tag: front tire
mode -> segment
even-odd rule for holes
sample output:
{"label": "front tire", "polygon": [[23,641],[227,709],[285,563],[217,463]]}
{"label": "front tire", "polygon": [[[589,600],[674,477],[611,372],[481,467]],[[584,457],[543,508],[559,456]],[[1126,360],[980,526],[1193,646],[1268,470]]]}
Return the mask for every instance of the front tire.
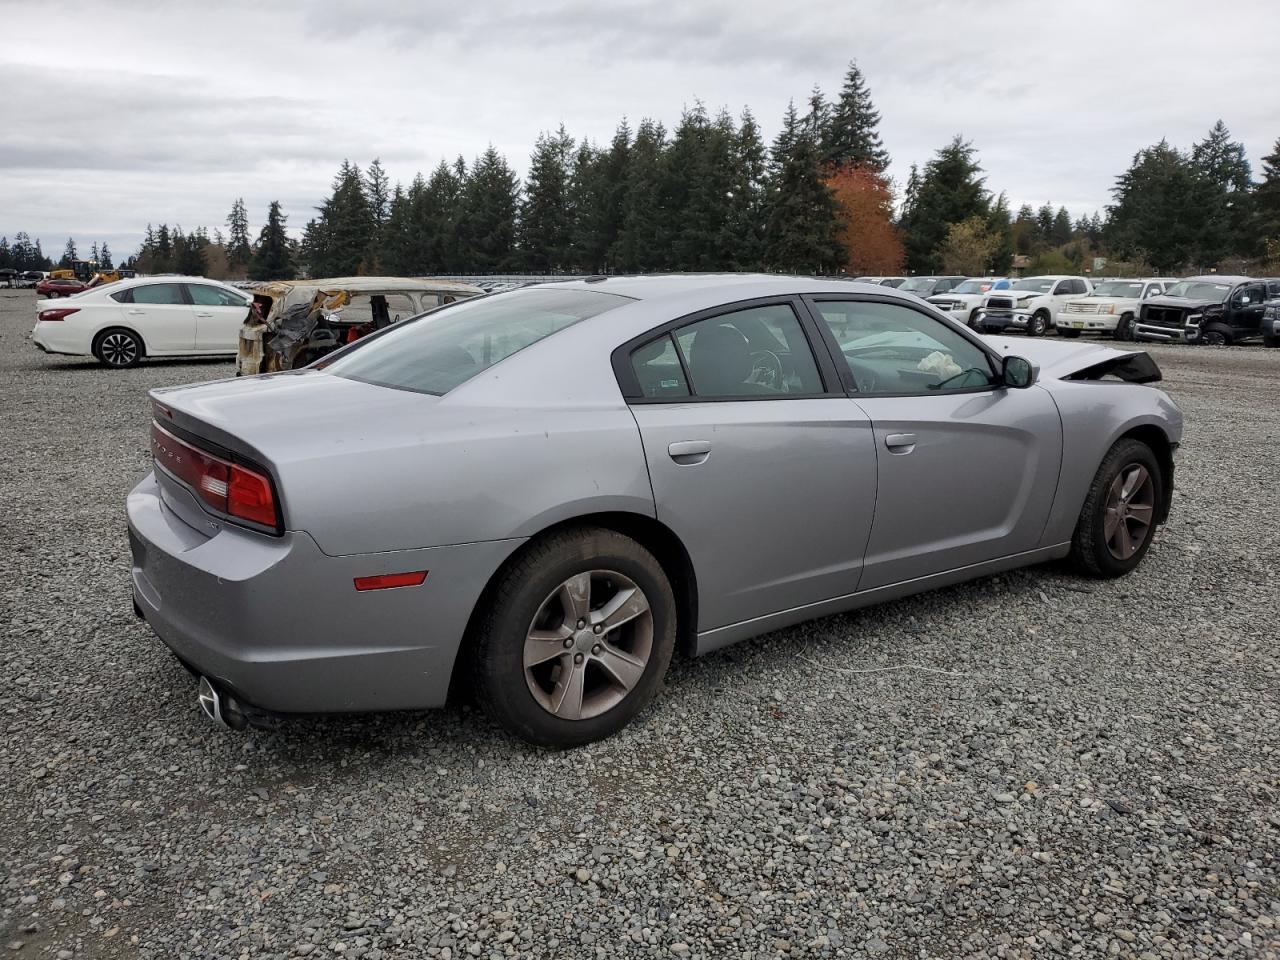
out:
{"label": "front tire", "polygon": [[1035,337],[1043,336],[1049,328],[1049,319],[1048,314],[1042,311],[1038,311],[1029,319],[1027,329],[1027,335]]}
{"label": "front tire", "polygon": [[1200,343],[1212,346],[1227,346],[1232,344],[1232,338],[1229,331],[1223,327],[1215,326],[1204,329],[1199,340]]}
{"label": "front tire", "polygon": [[638,542],[612,530],[586,527],[560,531],[533,543],[507,567],[481,601],[485,606],[474,635],[472,673],[478,700],[494,720],[512,735],[538,746],[570,748],[602,739],[620,730],[653,698],[668,668],[675,646],[677,610],[671,584],[657,559]]}
{"label": "front tire", "polygon": [[1264,336],[1263,341],[1264,346],[1270,348],[1280,348],[1280,336]]}
{"label": "front tire", "polygon": [[1058,333],[1060,337],[1071,339],[1079,338],[1081,334],[1081,330],[1059,328]]}
{"label": "front tire", "polygon": [[1115,340],[1130,342],[1134,340],[1133,321],[1133,315],[1126,313],[1121,317],[1113,334]]}
{"label": "front tire", "polygon": [[1164,495],[1164,478],[1156,456],[1146,444],[1133,439],[1122,439],[1111,448],[1098,468],[1081,511],[1072,540],[1071,561],[1081,574],[1096,578],[1114,578],[1126,575],[1138,566],[1149,548],[1156,528],[1156,520]]}
{"label": "front tire", "polygon": [[102,332],[95,338],[92,349],[93,355],[105,366],[115,369],[122,369],[136,366],[145,354],[143,342],[137,334],[123,328],[114,328]]}

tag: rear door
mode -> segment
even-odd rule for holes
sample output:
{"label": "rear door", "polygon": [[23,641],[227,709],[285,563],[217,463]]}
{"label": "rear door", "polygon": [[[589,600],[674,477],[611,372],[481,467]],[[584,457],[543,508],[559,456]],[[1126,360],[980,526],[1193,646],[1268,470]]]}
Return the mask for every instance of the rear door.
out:
{"label": "rear door", "polygon": [[148,355],[195,351],[196,330],[193,310],[187,299],[184,284],[177,282],[156,282],[135,286],[121,292],[123,299],[119,309],[123,325],[137,332],[143,339]]}
{"label": "rear door", "polygon": [[1266,283],[1257,282],[1239,286],[1232,295],[1230,302],[1230,320],[1234,335],[1238,338],[1258,337],[1261,331],[1261,322],[1267,296]]}
{"label": "rear door", "polygon": [[642,436],[659,519],[672,529],[689,550],[698,580],[698,630],[705,631],[855,592],[876,498],[876,458],[870,421],[845,395],[829,355],[811,349],[819,334],[797,301],[784,298],[692,315],[621,348],[614,363]]}
{"label": "rear door", "polygon": [[190,282],[184,285],[192,305],[195,322],[195,350],[204,353],[237,353],[240,328],[248,314],[249,297],[215,285]]}
{"label": "rear door", "polygon": [[1032,550],[1039,545],[1055,493],[1061,462],[1061,426],[1056,406],[1047,392],[1037,387],[1017,391],[997,386],[995,364],[978,342],[943,321],[902,302],[850,297],[814,297],[809,301],[827,336],[834,357],[845,364],[844,373],[854,401],[871,419],[879,464],[876,508],[860,589],[880,587]]}

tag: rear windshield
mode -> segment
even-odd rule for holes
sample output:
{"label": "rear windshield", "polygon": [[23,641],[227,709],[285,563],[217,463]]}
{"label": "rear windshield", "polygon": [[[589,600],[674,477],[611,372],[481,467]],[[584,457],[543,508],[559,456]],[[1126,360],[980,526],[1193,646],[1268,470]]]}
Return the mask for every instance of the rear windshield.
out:
{"label": "rear windshield", "polygon": [[532,287],[456,304],[412,321],[404,322],[324,366],[328,372],[367,383],[437,395],[445,394],[477,374],[534,343],[576,323],[631,302],[628,298],[601,292]]}

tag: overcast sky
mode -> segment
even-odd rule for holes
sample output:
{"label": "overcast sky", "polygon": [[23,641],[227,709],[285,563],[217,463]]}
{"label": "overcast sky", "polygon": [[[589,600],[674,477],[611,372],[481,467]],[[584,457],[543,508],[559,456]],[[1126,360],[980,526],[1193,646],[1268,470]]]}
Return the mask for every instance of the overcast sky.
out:
{"label": "overcast sky", "polygon": [[98,3],[0,0],[0,235],[26,229],[56,258],[69,234],[85,253],[92,240],[108,240],[117,258],[134,251],[147,222],[220,227],[235,197],[245,197],[255,235],[273,198],[283,202],[292,232],[300,232],[344,156],[364,165],[376,155],[394,178],[405,181],[460,153],[470,159],[492,142],[522,174],[537,132],[564,124],[572,135],[607,142],[621,117],[653,116],[671,127],[694,99],[737,113],[748,104],[771,140],[790,97],[802,104],[815,82],[834,98],[848,60],[857,59],[883,118],[881,130],[897,184],[957,132],[975,143],[991,190],[1008,192],[1011,203],[1066,205],[1073,215],[1099,210],[1135,151],[1162,138],[1187,147],[1221,117],[1246,146],[1254,169],[1280,136],[1280,75],[1274,38],[1280,34],[1279,0],[1044,2],[1038,0],[863,3],[852,0],[711,0],[707,2],[523,3],[327,0],[297,3],[238,0]]}

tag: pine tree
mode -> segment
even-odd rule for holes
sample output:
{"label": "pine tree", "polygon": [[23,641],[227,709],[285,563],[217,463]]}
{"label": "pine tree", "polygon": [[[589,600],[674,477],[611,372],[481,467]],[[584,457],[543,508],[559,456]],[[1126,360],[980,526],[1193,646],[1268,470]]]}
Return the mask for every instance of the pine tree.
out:
{"label": "pine tree", "polygon": [[306,245],[312,273],[316,276],[338,276],[359,274],[373,267],[374,243],[376,226],[360,168],[344,159],[333,182],[333,194],[322,204],[314,229],[309,229]]}
{"label": "pine tree", "polygon": [[714,125],[700,102],[685,110],[666,151],[661,169],[661,202],[664,209],[680,212],[672,223],[664,225],[669,244],[667,265],[682,270],[710,271],[728,268],[730,261],[721,245],[731,214],[733,141],[736,134],[732,119],[721,113]]}
{"label": "pine tree", "polygon": [[413,232],[422,263],[421,269],[427,273],[464,273],[474,269],[469,266],[459,233],[459,226],[462,215],[462,196],[467,178],[466,164],[459,159],[452,167],[442,160],[421,191],[413,193]]}
{"label": "pine tree", "polygon": [[89,260],[94,263],[99,263],[99,250],[97,242],[95,240],[91,245]]}
{"label": "pine tree", "polygon": [[987,231],[996,242],[984,270],[997,275],[1007,274],[1010,270],[1015,249],[1010,212],[1006,195],[1002,191],[991,208],[987,220]]}
{"label": "pine tree", "polygon": [[364,176],[364,185],[375,227],[380,228],[389,215],[392,196],[389,178],[381,164],[379,158],[375,158],[370,164]]}
{"label": "pine tree", "polygon": [[520,256],[525,270],[535,273],[549,273],[567,270],[570,256],[572,226],[569,207],[570,165],[575,143],[562,125],[554,135],[543,133],[538,136],[530,161],[529,174],[525,184],[520,230]]}
{"label": "pine tree", "polygon": [[250,244],[247,212],[243,198],[237,198],[226,220],[228,231],[226,250],[228,265],[233,272],[241,271],[247,266],[252,256],[252,249]]}
{"label": "pine tree", "polygon": [[1268,241],[1280,243],[1280,139],[1277,140],[1271,153],[1262,158],[1262,178],[1254,194],[1254,228],[1252,232],[1258,247]]}
{"label": "pine tree", "polygon": [[762,267],[764,259],[764,240],[767,223],[767,174],[766,153],[758,125],[749,109],[743,109],[733,148],[732,198],[725,233],[721,241],[731,270],[756,270]]}
{"label": "pine tree", "polygon": [[1053,241],[1054,219],[1055,213],[1050,203],[1045,203],[1039,209],[1036,216],[1037,228],[1037,236],[1036,251],[1042,250],[1052,245]]}
{"label": "pine tree", "polygon": [[1015,253],[1026,256],[1033,254],[1038,247],[1038,225],[1035,212],[1029,204],[1023,204],[1014,219],[1011,229],[1013,244]]}
{"label": "pine tree", "polygon": [[568,261],[569,269],[593,274],[605,272],[608,247],[603,238],[603,226],[605,215],[604,153],[590,141],[583,138],[573,156],[567,188],[567,220],[569,228],[569,244]]}
{"label": "pine tree", "polygon": [[838,238],[840,223],[837,205],[830,189],[820,176],[818,144],[809,125],[801,125],[792,103],[784,117],[783,128],[774,142],[766,240],[766,259],[771,267],[784,272],[806,274],[835,271],[846,258],[846,253]]}
{"label": "pine tree", "polygon": [[172,272],[173,268],[172,261],[172,255],[173,251],[169,226],[163,222],[156,231],[153,248],[149,251],[151,263],[150,271],[156,273]]}
{"label": "pine tree", "polygon": [[903,226],[908,268],[918,273],[937,273],[942,267],[940,249],[953,225],[975,216],[985,218],[989,212],[989,198],[973,146],[958,135],[931,159],[920,176],[917,194],[910,218],[903,221]]}
{"label": "pine tree", "polygon": [[67,268],[71,268],[73,261],[78,259],[77,247],[73,238],[68,237],[62,256],[59,262],[60,267]]}
{"label": "pine tree", "polygon": [[881,175],[888,170],[890,159],[883,145],[878,129],[881,117],[875,108],[861,72],[855,62],[850,61],[841,92],[832,110],[827,134],[822,143],[822,155],[824,163],[836,165],[852,163],[868,167]]}
{"label": "pine tree", "polygon": [[1206,137],[1192,148],[1191,161],[1207,182],[1206,189],[1214,196],[1201,236],[1197,258],[1203,264],[1215,264],[1229,254],[1247,256],[1257,252],[1254,233],[1250,228],[1253,210],[1252,173],[1243,144],[1231,140],[1230,131],[1220,118]]}
{"label": "pine tree", "polygon": [[[383,270],[392,275],[411,276],[422,271],[422,266],[415,255],[411,196],[397,183],[394,188],[388,206],[388,212],[379,232],[379,248],[377,259]],[[419,175],[412,188],[424,189]]]}
{"label": "pine tree", "polygon": [[487,273],[514,268],[516,264],[515,237],[519,189],[518,180],[505,159],[491,144],[474,163],[463,191],[463,214],[459,222],[460,242],[466,258],[468,272]]}
{"label": "pine tree", "polygon": [[249,274],[252,279],[259,280],[288,279],[292,272],[289,240],[285,231],[286,216],[282,213],[280,201],[272,201],[270,205],[267,220],[260,233],[250,266]]}
{"label": "pine tree", "polygon": [[1118,178],[1112,192],[1116,203],[1109,205],[1106,238],[1113,249],[1124,259],[1144,259],[1161,273],[1172,273],[1194,263],[1202,248],[1205,226],[1216,198],[1210,184],[1188,155],[1164,141],[1138,152],[1128,170]]}
{"label": "pine tree", "polygon": [[10,247],[8,241],[7,236],[0,236],[0,268],[9,269],[14,267]]}
{"label": "pine tree", "polygon": [[1070,242],[1072,238],[1072,228],[1070,216],[1065,207],[1059,207],[1053,219],[1050,241],[1053,246],[1061,246]]}
{"label": "pine tree", "polygon": [[820,145],[826,142],[830,136],[833,112],[831,105],[826,102],[825,95],[816,83],[811,90],[808,102],[808,111],[804,119],[804,130],[814,143]]}
{"label": "pine tree", "polygon": [[666,132],[662,124],[647,118],[640,121],[630,153],[627,169],[622,222],[612,255],[618,270],[626,272],[639,272],[666,268],[670,263],[669,250],[665,249],[667,223],[662,194]]}
{"label": "pine tree", "polygon": [[114,269],[114,265],[111,252],[108,244],[104,241],[101,246],[99,252],[99,260],[101,269],[108,271]]}

